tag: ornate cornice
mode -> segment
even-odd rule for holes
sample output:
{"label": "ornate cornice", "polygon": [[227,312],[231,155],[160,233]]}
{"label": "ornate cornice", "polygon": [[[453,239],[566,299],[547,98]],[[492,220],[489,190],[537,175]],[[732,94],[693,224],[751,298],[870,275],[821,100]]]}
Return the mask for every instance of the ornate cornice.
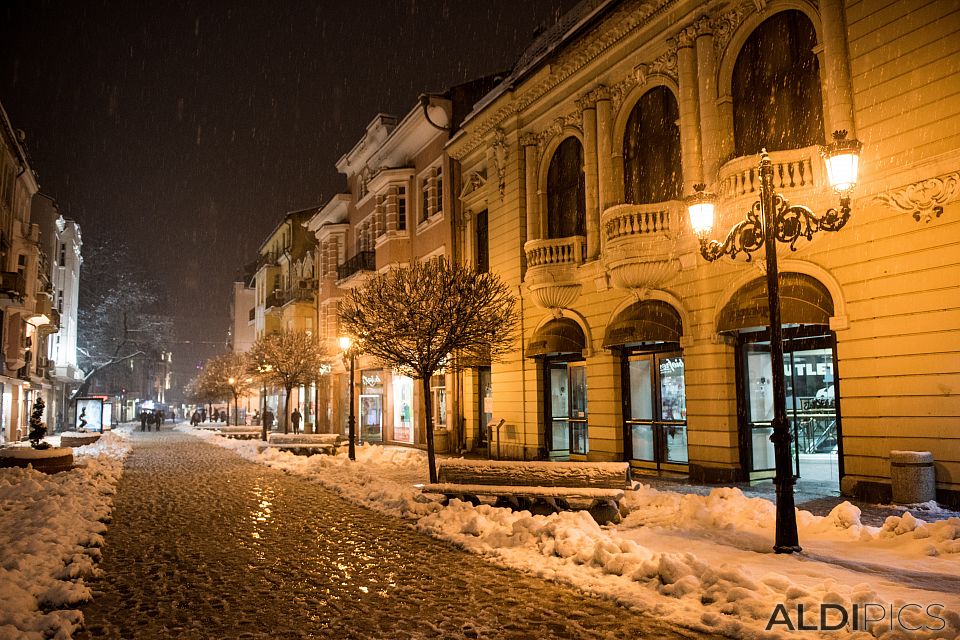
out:
{"label": "ornate cornice", "polygon": [[880,193],[874,197],[874,202],[884,204],[896,211],[909,214],[918,222],[922,221],[928,223],[942,215],[944,206],[960,197],[960,172],[951,173],[927,179],[895,189]]}
{"label": "ornate cornice", "polygon": [[506,119],[515,114],[519,114],[546,94],[620,41],[638,27],[647,23],[651,18],[665,10],[675,0],[645,0],[638,2],[628,2],[613,10],[596,31],[596,36],[576,43],[561,53],[551,62],[549,75],[537,82],[516,92],[513,99],[481,119],[475,126],[471,127],[472,133],[451,155],[454,159],[461,159],[468,153],[484,143],[491,131],[501,126]]}
{"label": "ornate cornice", "polygon": [[610,89],[613,111],[618,112],[626,95],[637,86],[644,86],[651,75],[663,75],[678,83],[677,39],[670,38],[668,42],[668,50],[659,56],[652,63],[642,63],[635,66],[631,74],[615,85]]}

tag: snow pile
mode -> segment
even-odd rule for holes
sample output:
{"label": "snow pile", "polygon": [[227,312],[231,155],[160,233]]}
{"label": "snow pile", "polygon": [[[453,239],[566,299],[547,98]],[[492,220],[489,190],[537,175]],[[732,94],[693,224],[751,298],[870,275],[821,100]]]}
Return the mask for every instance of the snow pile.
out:
{"label": "snow pile", "polygon": [[113,496],[123,469],[123,461],[129,450],[124,433],[107,433],[95,444],[74,449],[76,466],[70,471],[49,475],[30,469],[0,469],[0,588],[0,637],[31,639],[48,637],[69,638],[82,621],[81,611],[71,608],[91,598],[91,592],[82,579],[99,574],[96,566],[112,509]]}
{"label": "snow pile", "polygon": [[[314,479],[352,500],[387,513],[415,520],[418,530],[487,557],[498,564],[560,581],[667,619],[710,636],[747,637],[790,637],[763,630],[779,605],[795,616],[800,605],[806,621],[817,620],[824,604],[852,609],[853,604],[883,603],[898,608],[907,603],[942,604],[943,629],[912,631],[909,638],[960,638],[960,555],[957,551],[960,518],[925,523],[909,514],[890,518],[882,529],[861,524],[859,508],[844,501],[824,517],[799,510],[798,523],[804,553],[797,556],[773,555],[775,505],[766,499],[746,497],[738,488],[717,488],[705,496],[659,491],[643,484],[622,501],[628,513],[619,526],[599,526],[586,511],[568,511],[546,516],[453,500],[444,508],[422,496],[415,484],[425,482],[427,460],[420,450],[366,445],[358,448],[356,465],[344,455],[301,457],[246,442],[193,432],[218,444],[235,449],[249,459]],[[933,623],[925,610],[907,606],[900,614],[901,624],[917,627]],[[870,635],[853,632],[853,637],[889,637],[890,619],[870,626]],[[826,619],[833,622],[836,612],[825,608]],[[843,637],[843,632],[830,632],[822,637]]]}

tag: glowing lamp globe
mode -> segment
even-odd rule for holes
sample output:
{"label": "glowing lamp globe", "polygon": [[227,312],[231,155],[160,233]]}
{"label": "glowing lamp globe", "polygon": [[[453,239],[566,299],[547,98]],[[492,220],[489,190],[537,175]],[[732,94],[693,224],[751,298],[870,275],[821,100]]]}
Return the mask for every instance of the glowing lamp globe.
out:
{"label": "glowing lamp globe", "polygon": [[344,351],[348,350],[351,346],[351,341],[349,337],[343,336],[339,338],[339,345],[340,349]]}
{"label": "glowing lamp globe", "polygon": [[841,130],[833,133],[834,141],[822,149],[822,154],[825,162],[829,184],[837,191],[841,193],[848,191],[856,184],[858,178],[859,154],[863,144],[856,139],[846,140],[847,131]]}
{"label": "glowing lamp globe", "polygon": [[716,198],[714,194],[704,191],[705,184],[694,184],[695,193],[686,198],[690,222],[693,231],[699,236],[704,236],[710,233],[713,227],[715,203]]}

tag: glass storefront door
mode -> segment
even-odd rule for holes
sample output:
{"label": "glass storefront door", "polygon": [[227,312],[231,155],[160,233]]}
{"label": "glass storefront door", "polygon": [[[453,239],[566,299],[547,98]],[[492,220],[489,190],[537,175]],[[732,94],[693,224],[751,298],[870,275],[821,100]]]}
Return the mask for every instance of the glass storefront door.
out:
{"label": "glass storefront door", "polygon": [[547,397],[545,423],[546,427],[545,442],[550,459],[566,459],[572,454],[585,454],[589,451],[587,413],[587,386],[586,367],[584,362],[570,362],[546,360]]}
{"label": "glass storefront door", "polygon": [[[839,483],[839,415],[836,400],[833,337],[823,331],[812,331],[808,327],[802,331],[784,329],[784,376],[787,420],[792,434],[791,448],[794,474],[805,480]],[[751,473],[770,475],[775,469],[774,447],[769,438],[772,433],[773,405],[770,346],[765,333],[741,337],[740,349],[742,368],[742,402],[745,421],[742,440]]]}
{"label": "glass storefront door", "polygon": [[624,397],[624,429],[626,456],[629,459],[653,463],[658,469],[662,463],[686,464],[688,460],[686,424],[686,406],[683,357],[678,351],[657,353],[633,353],[626,356],[623,363]]}

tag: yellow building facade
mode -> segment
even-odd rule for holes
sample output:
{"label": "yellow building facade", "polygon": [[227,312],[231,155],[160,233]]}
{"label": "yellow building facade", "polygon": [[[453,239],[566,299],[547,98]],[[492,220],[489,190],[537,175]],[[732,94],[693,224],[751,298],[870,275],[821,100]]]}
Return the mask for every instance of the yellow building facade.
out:
{"label": "yellow building facade", "polygon": [[960,229],[958,195],[960,156],[960,42],[944,36],[960,29],[960,11],[950,3],[892,3],[824,1],[714,2],[628,1],[583,3],[534,42],[505,80],[477,104],[446,148],[461,170],[463,260],[483,260],[516,291],[523,315],[515,356],[464,378],[466,440],[478,441],[489,420],[505,420],[494,435],[502,457],[630,461],[637,470],[686,474],[694,481],[728,482],[772,477],[770,354],[763,254],[707,263],[687,219],[685,201],[699,182],[720,196],[712,237],[721,240],[758,200],[758,157],[765,148],[773,163],[778,194],[819,214],[838,206],[838,195],[828,186],[820,151],[838,129],[863,142],[859,180],[852,194],[852,217],[844,229],[779,247],[788,417],[792,428],[794,471],[802,480],[867,498],[889,498],[891,450],[920,450],[934,453],[939,500],[960,501]]}

